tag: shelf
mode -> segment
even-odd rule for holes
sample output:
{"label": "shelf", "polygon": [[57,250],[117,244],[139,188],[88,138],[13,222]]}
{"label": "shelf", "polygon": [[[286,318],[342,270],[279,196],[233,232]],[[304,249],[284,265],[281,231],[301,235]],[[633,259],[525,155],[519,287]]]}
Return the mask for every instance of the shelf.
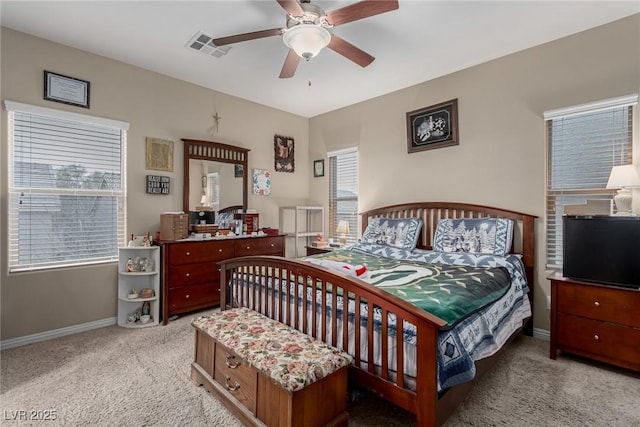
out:
{"label": "shelf", "polygon": [[149,276],[158,274],[158,271],[146,272],[132,272],[120,271],[119,273],[120,275],[131,276]]}
{"label": "shelf", "polygon": [[[158,325],[161,319],[160,314],[160,274],[161,266],[159,246],[143,247],[124,247],[119,249],[117,285],[117,325],[129,328],[143,328]],[[148,306],[150,315],[153,320],[147,323],[134,322],[127,322],[128,316],[141,310],[143,305]],[[127,297],[133,288],[138,290],[148,288],[154,289],[154,297],[144,298],[139,297],[131,299]],[[126,271],[129,260],[133,260],[139,269],[145,268],[152,271]]]}
{"label": "shelf", "polygon": [[136,298],[132,299],[124,297],[121,297],[117,298],[121,301],[132,302],[137,302],[154,301],[158,300],[158,297],[156,295],[155,297],[145,298]]}
{"label": "shelf", "polygon": [[[284,234],[289,238],[294,238],[295,258],[301,257],[300,248],[310,244],[310,238],[315,237],[320,233],[325,235],[324,224],[324,207],[320,206],[285,206],[280,208],[280,217],[279,224],[280,232]],[[285,227],[286,223],[290,227]],[[293,230],[290,229],[292,224]]]}

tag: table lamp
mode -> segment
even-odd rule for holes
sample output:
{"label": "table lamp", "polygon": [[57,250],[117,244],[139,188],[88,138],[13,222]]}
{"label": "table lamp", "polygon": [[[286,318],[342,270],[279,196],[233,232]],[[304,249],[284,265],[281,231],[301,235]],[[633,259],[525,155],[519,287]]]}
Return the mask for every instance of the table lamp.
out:
{"label": "table lamp", "polygon": [[609,179],[606,188],[609,189],[619,189],[614,199],[617,212],[617,215],[632,215],[632,193],[630,188],[635,187],[640,187],[640,176],[636,168],[632,163],[627,165],[614,166],[611,171]]}
{"label": "table lamp", "polygon": [[341,245],[345,246],[346,242],[346,234],[348,234],[350,230],[349,229],[349,225],[348,221],[344,220],[340,220],[337,227],[336,232],[340,234],[339,240]]}

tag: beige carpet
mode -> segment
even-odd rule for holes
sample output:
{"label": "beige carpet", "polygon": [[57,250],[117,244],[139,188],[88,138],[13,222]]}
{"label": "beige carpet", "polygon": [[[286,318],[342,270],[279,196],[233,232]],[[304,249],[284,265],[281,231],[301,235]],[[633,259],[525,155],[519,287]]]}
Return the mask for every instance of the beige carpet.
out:
{"label": "beige carpet", "polygon": [[[210,395],[190,382],[189,374],[193,353],[193,336],[189,322],[192,316],[185,316],[165,326],[134,330],[114,326],[1,352],[0,424],[4,426],[58,426],[235,426],[240,425],[227,410]],[[496,368],[479,383],[470,397],[447,422],[447,426],[640,426],[640,375],[592,364],[581,360],[562,357],[556,361],[548,360],[548,342],[522,336],[513,343]],[[413,416],[363,392],[356,392],[349,408],[350,426],[404,426],[416,424]],[[16,416],[54,414],[56,419],[52,421],[15,421]]]}

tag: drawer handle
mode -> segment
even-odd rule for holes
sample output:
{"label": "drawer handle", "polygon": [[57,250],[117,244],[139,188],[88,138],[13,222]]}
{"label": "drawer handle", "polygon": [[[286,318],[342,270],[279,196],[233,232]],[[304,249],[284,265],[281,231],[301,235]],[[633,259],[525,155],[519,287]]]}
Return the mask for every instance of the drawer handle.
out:
{"label": "drawer handle", "polygon": [[221,247],[219,250],[220,253],[224,251],[223,250]]}
{"label": "drawer handle", "polygon": [[600,305],[601,304],[597,301],[594,302],[595,307],[599,307]]}
{"label": "drawer handle", "polygon": [[271,247],[275,247],[274,246],[273,242],[272,244],[270,244]]}
{"label": "drawer handle", "polygon": [[225,375],[225,385],[228,390],[233,392],[240,388],[240,384],[236,382],[237,383],[233,384],[230,383],[231,379],[228,375]]}
{"label": "drawer handle", "polygon": [[190,277],[190,273],[186,273],[185,275],[186,277]]}
{"label": "drawer handle", "polygon": [[599,339],[600,339],[598,335],[594,335],[594,339],[595,341],[599,341]]}
{"label": "drawer handle", "polygon": [[241,364],[232,360],[236,358],[235,357],[234,355],[227,354],[226,357],[226,365],[228,368],[235,369]]}
{"label": "drawer handle", "polygon": [[186,256],[190,256],[190,252],[186,252]]}
{"label": "drawer handle", "polygon": [[187,299],[191,296],[188,294],[184,297]]}
{"label": "drawer handle", "polygon": [[250,246],[247,246],[246,249],[249,250],[250,250]]}

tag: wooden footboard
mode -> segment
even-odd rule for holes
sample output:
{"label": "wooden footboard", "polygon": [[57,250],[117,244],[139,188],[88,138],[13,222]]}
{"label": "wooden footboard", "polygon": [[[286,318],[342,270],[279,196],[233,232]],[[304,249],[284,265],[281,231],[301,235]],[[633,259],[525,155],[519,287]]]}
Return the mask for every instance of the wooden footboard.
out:
{"label": "wooden footboard", "polygon": [[[365,305],[370,317],[366,324],[366,337],[361,333],[360,328],[355,328],[354,364],[351,373],[357,382],[404,409],[416,414],[419,425],[436,426],[437,382],[437,357],[436,352],[438,331],[446,322],[390,294],[338,272],[331,272],[305,262],[270,256],[259,256],[231,259],[221,263],[221,284],[228,284],[221,286],[221,309],[241,306],[250,308],[308,334],[333,346],[344,349],[348,348],[349,331],[348,310],[338,310],[338,295],[346,295],[354,301],[354,325],[362,324],[361,304]],[[407,322],[415,326],[417,339],[416,350],[419,355],[416,359],[415,392],[406,388],[403,362],[391,367],[388,358],[390,344],[395,350],[395,360],[404,361],[403,333],[389,333],[388,316],[395,317],[397,325],[403,325]],[[381,361],[378,367],[374,367],[374,345],[368,345],[368,354],[360,354],[360,342],[374,343],[374,333],[379,333]],[[316,307],[316,303],[322,307],[322,313],[330,312],[330,316],[319,315],[315,309],[310,316],[304,315],[307,306]],[[381,327],[374,331],[374,322],[370,320],[375,310],[380,310]],[[316,288],[318,292],[306,292],[307,287]],[[298,287],[285,284],[297,283]]]}

